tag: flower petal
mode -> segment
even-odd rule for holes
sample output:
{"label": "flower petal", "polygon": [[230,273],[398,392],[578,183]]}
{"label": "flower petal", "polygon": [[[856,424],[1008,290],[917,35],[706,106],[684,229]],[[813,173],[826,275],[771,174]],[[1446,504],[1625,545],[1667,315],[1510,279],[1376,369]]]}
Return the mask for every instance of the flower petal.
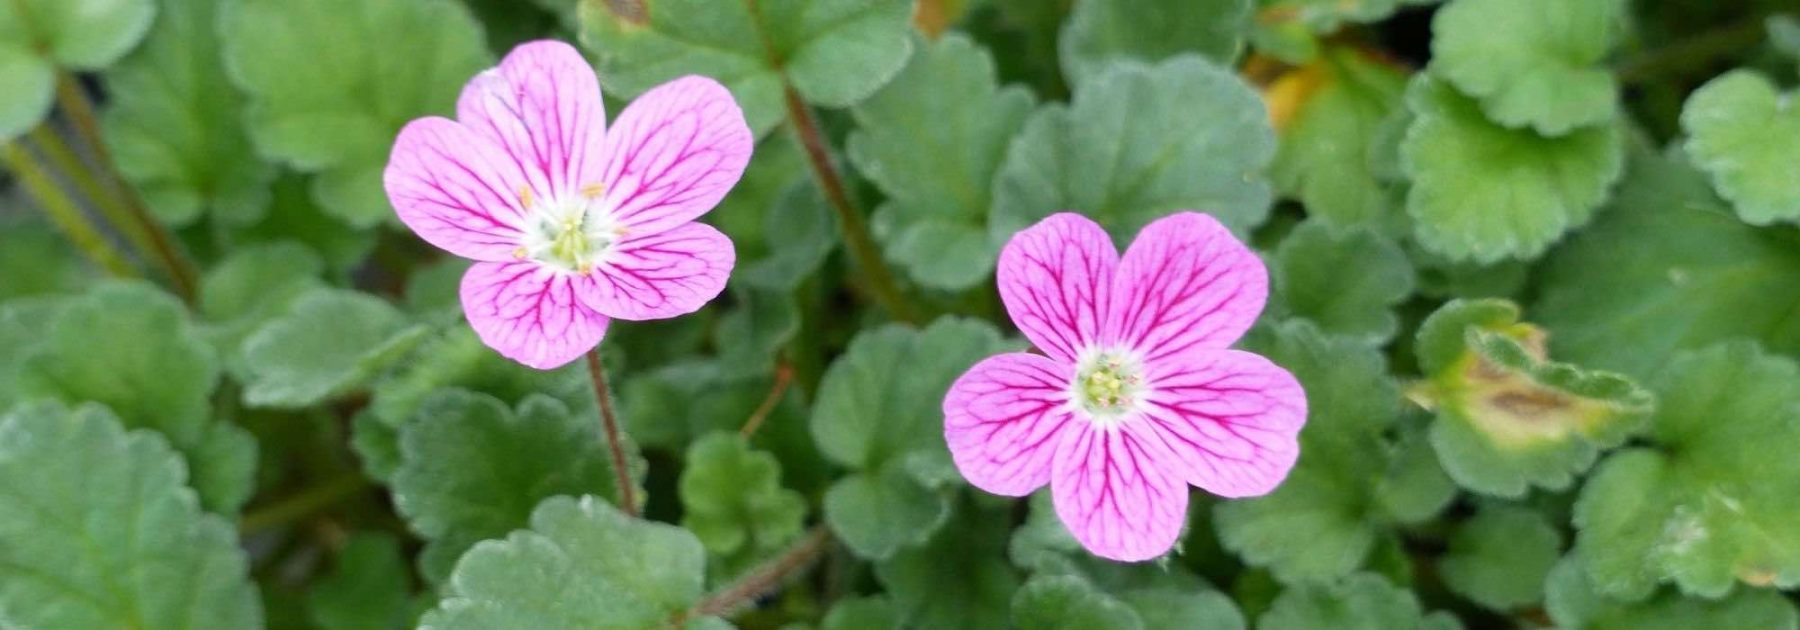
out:
{"label": "flower petal", "polygon": [[550,369],[569,363],[595,347],[604,335],[610,319],[586,306],[583,296],[593,291],[591,278],[553,271],[534,262],[482,263],[472,266],[464,276],[461,286],[461,300],[468,320],[481,340],[504,356],[533,368]]}
{"label": "flower petal", "polygon": [[1308,415],[1305,393],[1293,375],[1259,355],[1233,350],[1200,350],[1153,362],[1147,366],[1149,390],[1140,419],[1145,437],[1159,439],[1175,457],[1163,464],[1178,472],[1189,483],[1224,497],[1260,496],[1273,490],[1286,476],[1299,454],[1298,435]]}
{"label": "flower petal", "polygon": [[657,234],[629,236],[594,272],[595,291],[589,305],[610,317],[628,320],[664,319],[694,312],[718,295],[725,286],[735,262],[735,250],[730,239],[710,225],[690,223]]}
{"label": "flower petal", "polygon": [[458,121],[499,146],[524,171],[535,194],[543,198],[565,198],[579,194],[583,186],[602,183],[602,151],[605,141],[605,112],[596,72],[575,48],[559,41],[545,40],[526,43],[514,48],[498,66],[475,77],[464,89],[458,103]]}
{"label": "flower petal", "polygon": [[1051,483],[1054,507],[1060,519],[1079,542],[1094,554],[1117,561],[1143,561],[1168,553],[1179,536],[1187,512],[1188,486],[1172,472],[1158,467],[1171,456],[1154,440],[1147,440],[1135,434],[1129,423],[1109,430],[1090,423],[1075,423],[1066,431],[1057,451]]}
{"label": "flower petal", "polygon": [[975,486],[993,494],[1024,497],[1050,481],[1052,462],[1064,426],[1074,420],[1066,408],[1072,367],[1037,354],[1009,353],[991,357],[974,366],[952,384],[943,402],[946,440],[957,468]]}
{"label": "flower petal", "polygon": [[1146,225],[1124,255],[1115,281],[1111,309],[1106,318],[1107,343],[1137,349],[1150,361],[1197,348],[1226,348],[1252,326],[1265,305],[1268,291],[1267,271],[1261,259],[1213,218],[1204,214],[1182,211]]}
{"label": "flower petal", "polygon": [[711,79],[690,75],[651,89],[623,110],[609,133],[602,178],[608,188],[605,199],[619,221],[634,231],[648,235],[672,229],[709,212],[740,179],[753,149],[754,139],[744,120],[743,113],[729,91]]}
{"label": "flower petal", "polygon": [[395,142],[384,176],[385,189],[401,220],[424,240],[457,256],[484,261],[507,261],[521,241],[522,209],[516,190],[528,181],[522,171],[491,142],[458,123],[441,117],[417,119],[402,129]]}
{"label": "flower petal", "polygon": [[1013,322],[1037,347],[1052,357],[1072,362],[1087,345],[1100,339],[1100,331],[1119,257],[1109,235],[1098,224],[1076,213],[1057,213],[1014,235],[1003,249],[997,265],[998,290]]}

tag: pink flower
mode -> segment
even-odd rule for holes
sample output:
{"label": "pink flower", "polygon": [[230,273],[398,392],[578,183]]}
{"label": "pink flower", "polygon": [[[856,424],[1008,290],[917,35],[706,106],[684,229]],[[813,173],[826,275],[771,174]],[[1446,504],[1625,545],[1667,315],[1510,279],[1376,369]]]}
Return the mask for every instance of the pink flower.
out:
{"label": "pink flower", "polygon": [[596,72],[574,48],[560,42],[542,41],[520,45],[497,67],[477,75],[465,87],[457,105],[457,121],[436,117],[417,119],[400,131],[385,174],[385,188],[402,221],[424,240],[455,255],[476,261],[462,280],[460,295],[467,318],[483,342],[513,360],[543,370],[566,364],[598,345],[611,319],[639,320],[667,318],[695,311],[720,293],[736,260],[733,245],[720,231],[693,221],[713,208],[740,178],[752,151],[753,138],[731,93],[711,79],[689,76],[654,88],[625,108],[608,130]]}
{"label": "pink flower", "polygon": [[1001,253],[997,271],[999,291],[1013,321],[1044,354],[998,354],[974,366],[951,386],[944,401],[946,440],[958,468],[973,485],[997,495],[1024,496],[1049,483],[1057,515],[1080,543],[1097,555],[1125,562],[1159,557],[1173,546],[1186,518],[1189,483],[1226,498],[1267,494],[1283,480],[1298,456],[1297,435],[1306,418],[1305,394],[1292,375],[1259,355],[1228,349],[1254,322],[1267,300],[1267,273],[1260,259],[1210,216],[1185,211],[1148,224],[1121,259],[1105,230],[1078,214],[1056,214],[1014,236]]}

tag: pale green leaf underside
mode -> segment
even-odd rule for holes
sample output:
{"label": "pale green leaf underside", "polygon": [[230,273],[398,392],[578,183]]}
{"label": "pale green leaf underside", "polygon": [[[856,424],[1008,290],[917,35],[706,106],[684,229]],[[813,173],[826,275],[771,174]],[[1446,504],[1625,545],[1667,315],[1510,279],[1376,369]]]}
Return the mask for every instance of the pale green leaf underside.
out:
{"label": "pale green leaf underside", "polygon": [[1740,218],[1757,225],[1800,220],[1800,108],[1793,103],[1793,93],[1781,94],[1767,79],[1751,71],[1737,71],[1711,81],[1690,96],[1680,117],[1683,128],[1690,136],[1685,148],[1695,164],[1710,175],[1714,186],[1723,197],[1731,201]]}

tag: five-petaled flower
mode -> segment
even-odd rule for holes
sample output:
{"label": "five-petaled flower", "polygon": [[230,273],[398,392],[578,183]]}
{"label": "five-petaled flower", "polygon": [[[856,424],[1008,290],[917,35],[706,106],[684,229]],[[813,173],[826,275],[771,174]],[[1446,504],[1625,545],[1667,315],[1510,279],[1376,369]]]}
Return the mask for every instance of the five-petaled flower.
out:
{"label": "five-petaled flower", "polygon": [[654,88],[627,106],[608,129],[596,72],[574,48],[560,42],[542,41],[519,45],[497,67],[475,76],[457,102],[457,121],[434,116],[413,121],[398,134],[385,175],[385,188],[402,221],[423,239],[455,255],[476,261],[462,279],[460,295],[468,320],[483,341],[504,355],[531,367],[549,369],[570,362],[598,344],[611,319],[637,320],[666,318],[693,312],[721,293],[736,259],[732,244],[719,230],[693,221],[714,207],[739,180],[753,148],[753,138],[731,93],[710,78],[685,77]]}
{"label": "five-petaled flower", "polygon": [[1228,349],[1256,320],[1267,298],[1267,272],[1260,259],[1210,216],[1185,211],[1147,225],[1122,258],[1104,229],[1082,215],[1056,214],[1014,236],[1002,252],[997,271],[1000,294],[1013,321],[1043,354],[999,354],[975,365],[951,386],[944,401],[946,439],[957,467],[974,486],[999,495],[1024,496],[1049,483],[1056,512],[1075,538],[1093,553],[1114,560],[1137,561],[1163,556],[1175,543],[1186,517],[1189,483],[1226,498],[1267,494],[1283,480],[1298,456],[1297,436],[1306,418],[1305,393],[1292,375],[1259,355]]}

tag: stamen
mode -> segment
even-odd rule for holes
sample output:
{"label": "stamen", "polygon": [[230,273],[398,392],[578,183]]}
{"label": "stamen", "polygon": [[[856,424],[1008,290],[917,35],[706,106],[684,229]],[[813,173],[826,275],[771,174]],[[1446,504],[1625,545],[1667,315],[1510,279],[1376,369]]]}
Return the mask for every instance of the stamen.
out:
{"label": "stamen", "polygon": [[535,197],[533,189],[528,185],[521,185],[517,194],[524,209],[529,213],[535,206]]}
{"label": "stamen", "polygon": [[527,258],[529,254],[527,248],[521,246],[514,249],[512,253],[513,257],[518,260],[523,260]]}
{"label": "stamen", "polygon": [[601,197],[605,194],[606,188],[603,183],[592,183],[584,186],[580,189],[582,195],[591,200],[597,199]]}

